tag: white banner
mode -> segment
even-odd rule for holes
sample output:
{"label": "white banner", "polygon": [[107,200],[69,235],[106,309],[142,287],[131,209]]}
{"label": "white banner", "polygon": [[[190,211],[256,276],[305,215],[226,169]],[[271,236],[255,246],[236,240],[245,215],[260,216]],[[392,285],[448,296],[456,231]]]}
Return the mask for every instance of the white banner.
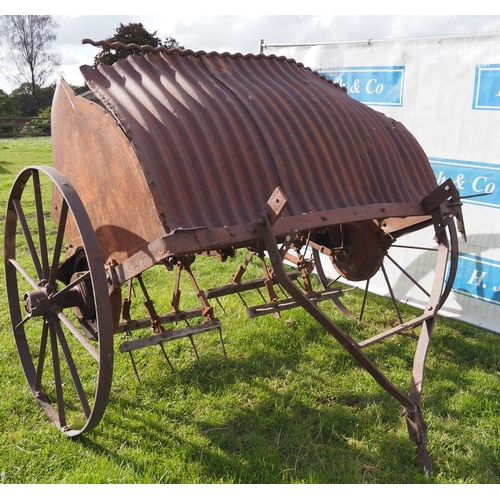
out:
{"label": "white banner", "polygon": [[[468,242],[460,241],[459,265],[453,291],[440,313],[500,334],[500,40],[500,33],[487,34],[339,42],[311,44],[287,44],[271,45],[261,42],[261,51],[266,54],[284,55],[347,87],[350,96],[399,121],[414,135],[426,152],[439,184],[451,177],[463,197],[484,194],[488,196],[465,198],[463,209]],[[402,256],[406,268],[417,266],[424,257],[405,250]],[[414,305],[421,306],[426,303],[414,292],[395,288],[397,294],[410,293]],[[419,232],[411,236],[415,245],[422,245]],[[377,275],[372,281],[383,279]]]}

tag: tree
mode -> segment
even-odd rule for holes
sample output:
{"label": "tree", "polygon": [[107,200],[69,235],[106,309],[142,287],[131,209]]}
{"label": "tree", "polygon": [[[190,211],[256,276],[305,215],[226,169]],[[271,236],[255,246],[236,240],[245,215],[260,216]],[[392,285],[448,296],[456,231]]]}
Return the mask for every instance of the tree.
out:
{"label": "tree", "polygon": [[70,84],[70,86],[73,91],[76,95],[79,95],[89,91],[89,88],[85,81],[83,85],[74,85]]}
{"label": "tree", "polygon": [[34,115],[42,107],[41,98],[41,90],[51,75],[59,65],[59,55],[49,52],[52,42],[56,40],[55,31],[59,25],[48,15],[4,15],[0,27],[0,33],[7,41],[9,45],[9,59],[13,62],[18,74],[11,77],[14,82],[19,85],[26,83],[34,103]]}
{"label": "tree", "polygon": [[14,103],[17,109],[21,111],[22,116],[37,116],[40,110],[51,106],[56,87],[55,83],[49,86],[42,88],[36,87],[36,93],[38,97],[38,101],[35,101],[32,91],[31,85],[25,82],[21,84],[18,88],[14,89],[10,95],[10,97]]}
{"label": "tree", "polygon": [[5,117],[11,117],[20,115],[20,111],[17,108],[13,100],[7,93],[0,89],[0,116]]}
{"label": "tree", "polygon": [[[125,45],[134,44],[141,46],[148,45],[155,48],[162,46],[168,48],[175,48],[184,49],[173,37],[167,37],[163,44],[160,38],[156,36],[156,31],[152,33],[148,32],[144,27],[142,23],[130,23],[126,25],[120,23],[113,36],[106,39],[107,42],[112,43],[120,42]],[[102,49],[95,57],[94,60],[95,65],[100,64],[111,65],[120,59],[124,59],[132,55],[142,55],[148,52],[134,49],[111,48],[104,45]]]}
{"label": "tree", "polygon": [[38,108],[34,98],[30,84],[25,82],[11,92],[10,96],[16,107],[16,108],[20,110],[22,116],[26,117],[31,116],[36,116],[38,112]]}

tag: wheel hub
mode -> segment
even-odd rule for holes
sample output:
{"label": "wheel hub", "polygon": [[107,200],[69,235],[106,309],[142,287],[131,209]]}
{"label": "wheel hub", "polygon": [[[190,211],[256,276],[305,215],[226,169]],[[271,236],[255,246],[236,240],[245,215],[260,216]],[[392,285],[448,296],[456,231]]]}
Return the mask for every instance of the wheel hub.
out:
{"label": "wheel hub", "polygon": [[332,261],[339,274],[346,279],[353,281],[361,281],[369,279],[377,272],[381,265],[386,252],[392,241],[374,221],[368,220],[351,223],[346,225],[343,246],[344,252],[333,256]]}
{"label": "wheel hub", "polygon": [[37,317],[42,316],[50,312],[51,306],[51,301],[49,300],[46,288],[42,288],[35,291],[25,293],[24,297],[25,303],[25,308],[28,314],[32,317]]}
{"label": "wheel hub", "polygon": [[67,289],[62,293],[55,291],[46,286],[43,286],[37,290],[25,293],[24,296],[25,303],[24,307],[30,317],[39,317],[72,307],[74,308],[75,312],[80,319],[84,318],[85,314],[90,308],[86,302],[88,300],[86,288],[80,282],[77,286]]}

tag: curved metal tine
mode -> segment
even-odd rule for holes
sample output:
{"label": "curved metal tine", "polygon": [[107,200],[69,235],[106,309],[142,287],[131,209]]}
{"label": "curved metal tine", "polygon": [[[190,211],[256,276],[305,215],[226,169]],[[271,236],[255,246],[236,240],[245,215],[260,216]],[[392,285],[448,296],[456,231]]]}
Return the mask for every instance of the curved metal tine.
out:
{"label": "curved metal tine", "polygon": [[384,265],[382,262],[381,268],[383,272],[384,277],[394,306],[399,320],[401,325],[403,323],[403,319],[399,308],[390,282]]}
{"label": "curved metal tine", "polygon": [[191,343],[196,359],[199,366],[200,368],[201,366],[201,364],[196,347],[194,341],[192,337],[192,335],[188,335],[189,339],[190,339]]}
{"label": "curved metal tine", "polygon": [[286,300],[287,299],[290,297],[288,295],[282,286],[278,283],[278,287],[282,293]]}
{"label": "curved metal tine", "polygon": [[45,226],[45,220],[43,210],[43,204],[42,200],[40,179],[38,170],[33,170],[33,185],[38,227],[39,233],[40,255],[41,253],[43,275],[46,279],[49,274],[49,265],[47,245]]}
{"label": "curved metal tine", "polygon": [[225,309],[220,301],[218,297],[215,297],[216,301],[221,308],[224,314],[227,315],[227,313]]}
{"label": "curved metal tine", "polygon": [[78,329],[74,324],[62,311],[56,314],[60,320],[77,339],[82,345],[91,355],[99,364],[100,358],[100,354],[96,349],[82,333]]}
{"label": "curved metal tine", "polygon": [[224,355],[227,360],[227,355],[225,347],[224,341],[223,341],[222,328],[219,327],[218,329],[219,331],[219,335],[222,348],[223,352]]}
{"label": "curved metal tine", "polygon": [[19,199],[15,198],[17,199],[13,199],[13,203],[18,219],[20,223],[23,234],[26,240],[27,246],[34,265],[37,276],[39,281],[43,279],[43,273],[38,254],[34,244],[32,236],[23,210]]}
{"label": "curved metal tine", "polygon": [[53,323],[50,323],[50,336],[51,342],[52,360],[54,371],[54,379],[56,390],[57,408],[59,420],[59,424],[61,428],[66,427],[65,407],[64,404],[62,384],[58,349],[57,342],[57,335],[53,326]]}
{"label": "curved metal tine", "polygon": [[401,266],[389,255],[387,253],[386,256],[403,274],[416,286],[428,297],[430,297],[430,293],[426,290]]}
{"label": "curved metal tine", "polygon": [[54,327],[67,364],[83,410],[87,419],[91,415],[91,410],[84,390],[70,351],[63,331],[59,322],[54,322]]}
{"label": "curved metal tine", "polygon": [[38,393],[41,389],[46,352],[48,335],[49,325],[48,321],[44,320],[43,324],[38,361],[34,390]]}
{"label": "curved metal tine", "polygon": [[173,374],[175,374],[177,373],[168,356],[162,342],[159,343],[163,354]]}
{"label": "curved metal tine", "polygon": [[129,353],[131,361],[135,375],[139,384],[141,384],[141,380],[139,376],[139,375],[134,358],[131,350]]}
{"label": "curved metal tine", "polygon": [[316,248],[312,248],[313,258],[314,259],[316,272],[321,283],[324,288],[327,289],[328,287],[328,283],[327,285],[328,280],[324,271],[323,266],[320,260],[320,253]]}
{"label": "curved metal tine", "polygon": [[259,288],[257,288],[257,291],[262,299],[264,304],[267,302],[266,299]]}
{"label": "curved metal tine", "polygon": [[248,307],[248,306],[246,302],[240,292],[237,292],[237,294],[242,302],[247,309]]}
{"label": "curved metal tine", "polygon": [[68,211],[68,205],[65,199],[63,198],[60,214],[59,222],[53,256],[51,270],[50,268],[49,282],[49,286],[53,286],[55,284],[59,263],[60,255],[61,253],[67,219]]}

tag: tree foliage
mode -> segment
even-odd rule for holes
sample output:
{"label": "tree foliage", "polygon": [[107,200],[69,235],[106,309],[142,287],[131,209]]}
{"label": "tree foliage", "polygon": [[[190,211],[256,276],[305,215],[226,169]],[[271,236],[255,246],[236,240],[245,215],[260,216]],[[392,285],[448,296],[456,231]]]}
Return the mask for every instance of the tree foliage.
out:
{"label": "tree foliage", "polygon": [[50,15],[4,15],[1,20],[0,33],[7,41],[9,46],[9,58],[17,70],[17,74],[10,77],[18,85],[26,84],[28,92],[32,97],[35,115],[43,106],[41,100],[41,90],[55,70],[59,65],[59,55],[49,52],[52,42],[56,40],[56,30],[59,26]]}
{"label": "tree foliage", "polygon": [[20,112],[17,108],[14,101],[7,93],[0,89],[0,117],[10,117],[19,116]]}
{"label": "tree foliage", "polygon": [[38,100],[35,100],[32,91],[31,85],[25,82],[15,89],[14,89],[10,95],[11,100],[14,102],[15,106],[20,112],[22,116],[37,116],[40,110],[51,106],[56,87],[55,83],[49,86],[42,88],[36,88],[36,93]]}
{"label": "tree foliage", "polygon": [[[168,36],[162,44],[161,38],[157,37],[157,32],[150,33],[145,28],[142,23],[130,23],[126,25],[120,23],[113,36],[106,39],[107,42],[112,43],[119,42],[127,45],[132,44],[136,44],[140,46],[148,45],[155,48],[162,46],[168,48],[175,48],[184,49],[184,47],[180,46],[176,39]],[[148,52],[135,49],[127,49],[103,47],[101,51],[95,56],[94,61],[95,65],[100,64],[111,65],[121,59],[124,59],[132,55],[142,55]]]}

